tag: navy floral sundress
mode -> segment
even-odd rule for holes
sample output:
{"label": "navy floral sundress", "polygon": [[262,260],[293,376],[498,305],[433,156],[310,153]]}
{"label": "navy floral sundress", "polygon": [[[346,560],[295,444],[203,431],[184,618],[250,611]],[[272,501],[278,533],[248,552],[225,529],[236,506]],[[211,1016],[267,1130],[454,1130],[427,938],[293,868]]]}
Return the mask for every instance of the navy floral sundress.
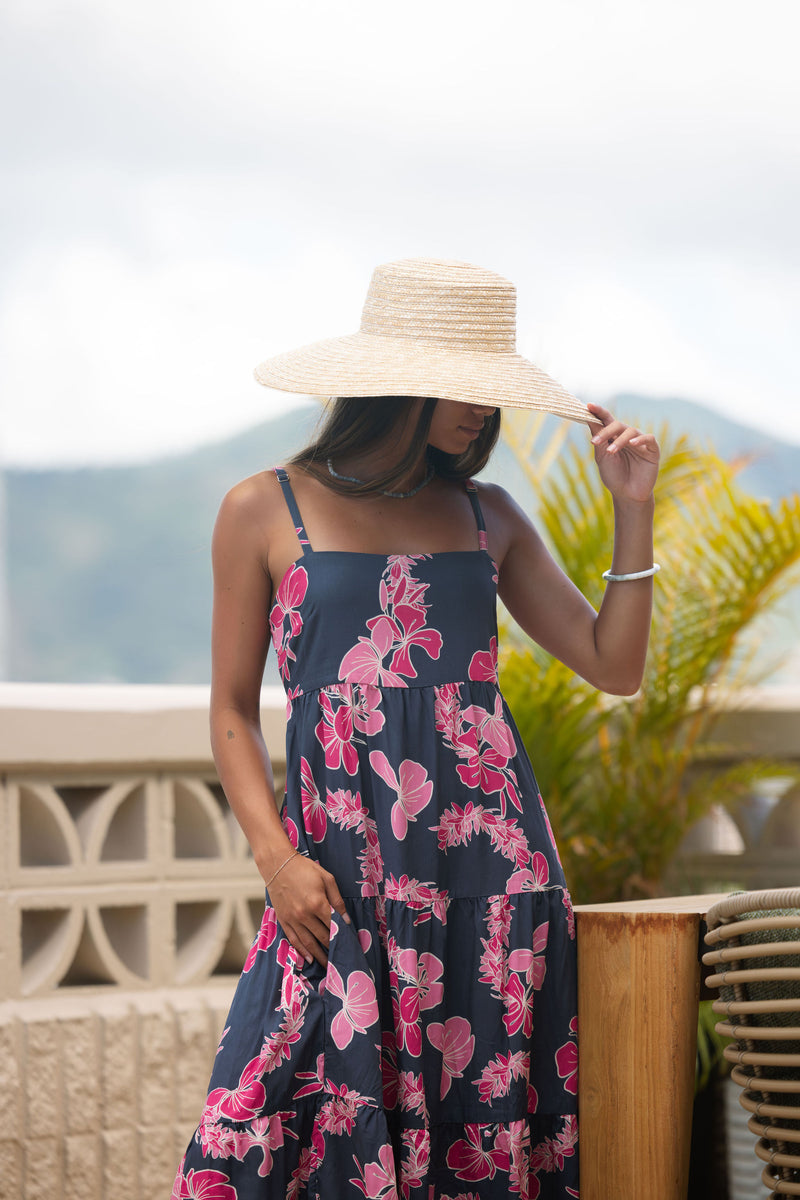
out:
{"label": "navy floral sundress", "polygon": [[477,521],[476,550],[404,555],[312,551],[286,474],[276,469],[303,551],[281,581],[270,616],[272,639],[287,692],[287,781],[283,823],[293,844],[333,873],[351,918],[349,925],[333,913],[328,968],[306,962],[288,943],[269,904],[241,975],[218,1052],[205,1108],[175,1181],[172,1200],[485,1200],[560,1200],[577,1196],[577,1037],[574,917],[550,827],[530,764],[497,683],[496,567],[490,557],[475,485],[465,484]]}

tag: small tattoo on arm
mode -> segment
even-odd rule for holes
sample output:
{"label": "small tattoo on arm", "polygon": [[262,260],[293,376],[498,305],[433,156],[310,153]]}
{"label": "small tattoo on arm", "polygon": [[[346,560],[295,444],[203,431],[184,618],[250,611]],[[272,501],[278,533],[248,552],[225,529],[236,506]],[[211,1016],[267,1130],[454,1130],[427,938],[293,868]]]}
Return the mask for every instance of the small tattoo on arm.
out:
{"label": "small tattoo on arm", "polygon": [[228,740],[230,740],[234,739],[235,735],[233,731],[229,729],[227,732],[227,736]]}

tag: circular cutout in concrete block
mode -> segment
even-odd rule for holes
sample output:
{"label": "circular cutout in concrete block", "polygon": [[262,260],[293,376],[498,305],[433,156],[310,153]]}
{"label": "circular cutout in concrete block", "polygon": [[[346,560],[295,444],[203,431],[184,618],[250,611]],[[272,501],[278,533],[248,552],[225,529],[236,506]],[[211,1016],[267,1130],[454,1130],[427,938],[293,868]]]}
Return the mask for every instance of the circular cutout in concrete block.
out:
{"label": "circular cutout in concrete block", "polygon": [[103,953],[104,947],[98,944],[97,931],[91,920],[91,915],[87,912],[78,946],[68,969],[61,982],[61,987],[66,988],[73,987],[113,985],[119,982],[107,955]]}
{"label": "circular cutout in concrete block", "polygon": [[19,812],[19,862],[21,867],[57,867],[68,866],[80,861],[80,845],[67,809],[53,788],[46,784],[34,785],[22,784],[19,788],[18,796]]}
{"label": "circular cutout in concrete block", "polygon": [[208,859],[225,857],[229,846],[227,831],[216,800],[205,785],[196,781],[178,780],[173,784],[174,814],[174,855],[176,859]]}
{"label": "circular cutout in concrete block", "polygon": [[80,939],[84,918],[83,910],[72,908],[53,909],[43,908],[29,908],[21,911],[21,993],[26,996],[55,987],[66,973]]}
{"label": "circular cutout in concrete block", "polygon": [[[141,980],[147,980],[149,972],[148,908],[143,905],[101,906],[98,911],[103,930],[111,950],[127,971]],[[119,975],[119,967],[115,964],[115,974]]]}
{"label": "circular cutout in concrete block", "polygon": [[175,907],[175,981],[181,984],[198,982],[209,977],[220,958],[228,938],[232,917],[232,905],[230,900],[176,902]]}
{"label": "circular cutout in concrete block", "polygon": [[[147,857],[146,792],[143,784],[138,784],[120,798],[113,797],[114,805],[110,806],[99,856],[102,862],[144,861]],[[113,792],[118,792],[120,788],[115,788]]]}

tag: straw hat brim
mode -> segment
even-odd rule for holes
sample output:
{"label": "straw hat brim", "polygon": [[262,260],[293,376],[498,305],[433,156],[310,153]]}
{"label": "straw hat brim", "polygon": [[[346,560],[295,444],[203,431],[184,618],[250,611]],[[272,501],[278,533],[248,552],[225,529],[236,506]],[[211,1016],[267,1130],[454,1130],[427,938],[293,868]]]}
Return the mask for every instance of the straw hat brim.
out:
{"label": "straw hat brim", "polygon": [[516,353],[469,351],[437,347],[436,342],[362,333],[319,341],[266,360],[255,369],[255,378],[266,387],[307,395],[344,396],[423,396],[502,407],[539,410],[584,423],[601,424],[586,407],[537,366]]}

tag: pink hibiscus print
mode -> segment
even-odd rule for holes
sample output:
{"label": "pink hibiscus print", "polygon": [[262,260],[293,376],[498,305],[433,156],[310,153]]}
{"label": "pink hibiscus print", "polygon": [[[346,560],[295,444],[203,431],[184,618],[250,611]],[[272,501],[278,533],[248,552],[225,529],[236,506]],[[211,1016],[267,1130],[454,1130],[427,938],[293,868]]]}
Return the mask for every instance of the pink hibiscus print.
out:
{"label": "pink hibiscus print", "polygon": [[508,956],[508,965],[511,971],[524,975],[526,983],[532,986],[534,990],[540,990],[543,985],[546,971],[546,963],[543,956],[547,945],[549,926],[549,922],[544,922],[534,930],[532,949],[518,949],[511,952]]}
{"label": "pink hibiscus print", "polygon": [[172,1200],[237,1200],[237,1191],[228,1181],[228,1177],[224,1173],[214,1170],[196,1170],[190,1169],[185,1177],[180,1174],[173,1189]]}
{"label": "pink hibiscus print", "polygon": [[384,666],[384,661],[394,647],[401,634],[397,625],[389,617],[378,617],[367,623],[371,633],[371,637],[359,636],[358,643],[345,654],[339,666],[339,676],[342,680],[364,684],[400,687],[407,687],[407,683],[388,666]]}
{"label": "pink hibiscus print", "polygon": [[439,658],[443,643],[441,634],[437,630],[425,628],[426,611],[424,606],[394,605],[394,617],[400,628],[399,644],[395,650],[391,665],[392,669],[405,677],[416,678],[417,674],[410,657],[410,651],[413,646],[420,646],[433,661]]}
{"label": "pink hibiscus print", "polygon": [[393,1150],[390,1145],[386,1144],[381,1147],[377,1161],[367,1163],[362,1166],[357,1158],[353,1156],[360,1178],[350,1178],[349,1182],[359,1189],[368,1200],[399,1200],[396,1183],[396,1177]]}
{"label": "pink hibiscus print", "polygon": [[499,693],[495,696],[495,704],[493,713],[477,705],[469,706],[463,713],[465,721],[476,726],[481,739],[489,744],[501,756],[507,760],[513,757],[516,752],[516,746],[514,738],[505,719],[502,699]]}
{"label": "pink hibiscus print", "polygon": [[254,964],[257,954],[267,950],[273,943],[277,935],[277,922],[273,907],[267,906],[264,913],[259,931],[251,947],[243,968],[243,973],[248,973]]}
{"label": "pink hibiscus print", "polygon": [[325,805],[321,798],[316,784],[314,780],[310,765],[305,757],[301,755],[300,764],[301,800],[305,829],[312,835],[314,842],[319,842],[325,838],[327,827],[327,817]]}
{"label": "pink hibiscus print", "polygon": [[217,1088],[208,1093],[205,1111],[207,1117],[222,1117],[234,1121],[245,1121],[253,1118],[263,1108],[266,1098],[265,1088],[261,1080],[265,1067],[260,1057],[255,1057],[243,1068],[238,1085],[234,1089]]}
{"label": "pink hibiscus print", "polygon": [[488,651],[478,651],[473,654],[468,670],[468,679],[475,681],[497,682],[498,650],[497,638],[493,636],[490,640],[490,646]]}
{"label": "pink hibiscus print", "polygon": [[375,772],[399,795],[391,810],[391,823],[393,832],[396,838],[401,841],[405,838],[409,821],[415,821],[418,813],[422,811],[430,801],[433,793],[433,783],[428,779],[426,770],[421,764],[405,758],[399,768],[399,780],[383,751],[372,751],[369,756],[370,764]]}
{"label": "pink hibiscus print", "polygon": [[564,1090],[572,1095],[577,1095],[578,1050],[576,1045],[572,1040],[563,1045],[556,1051],[555,1058],[559,1078],[564,1080]]}
{"label": "pink hibiscus print", "polygon": [[507,881],[506,890],[507,894],[515,894],[542,890],[547,886],[549,878],[549,866],[546,858],[540,851],[536,851],[532,857],[530,868],[521,869],[513,873]]}
{"label": "pink hibiscus print", "polygon": [[368,684],[338,684],[326,690],[338,693],[351,710],[354,728],[369,737],[381,730],[385,723],[384,714],[378,710],[382,702],[382,693],[378,687]]}
{"label": "pink hibiscus print", "polygon": [[405,1048],[412,1056],[419,1057],[422,1049],[422,1040],[419,1022],[420,1000],[418,986],[411,984],[399,990],[396,972],[390,971],[390,980],[393,986],[392,1003],[397,1047],[401,1049]]}
{"label": "pink hibiscus print", "polygon": [[336,968],[329,960],[326,978],[326,990],[342,1001],[342,1007],[331,1022],[331,1035],[338,1048],[342,1050],[349,1045],[355,1033],[366,1034],[368,1028],[378,1020],[378,1008],[374,980],[363,971],[353,971],[347,977],[346,986]]}
{"label": "pink hibiscus print", "polygon": [[307,571],[298,564],[293,564],[284,576],[277,591],[269,620],[280,672],[283,678],[287,678],[289,672],[288,663],[297,659],[289,645],[290,641],[300,633],[304,621],[299,611],[306,594],[308,583]]}
{"label": "pink hibiscus print", "polygon": [[336,769],[342,766],[349,775],[355,775],[358,769],[358,753],[352,743],[353,733],[353,713],[349,705],[340,702],[334,710],[329,693],[324,690],[319,693],[319,701],[323,715],[315,730],[317,739],[324,748],[326,766],[330,769]]}
{"label": "pink hibiscus print", "polygon": [[502,1136],[502,1129],[498,1136],[496,1144],[487,1149],[483,1147],[482,1133],[496,1127],[477,1124],[468,1124],[464,1126],[466,1138],[457,1140],[449,1149],[446,1158],[447,1166],[455,1172],[457,1178],[470,1182],[475,1182],[485,1179],[493,1179],[498,1169],[507,1172],[510,1164],[510,1156],[506,1145],[508,1138]]}
{"label": "pink hibiscus print", "polygon": [[399,951],[396,957],[397,970],[408,980],[415,983],[419,991],[419,1010],[426,1010],[436,1006],[442,1001],[444,989],[440,981],[444,968],[442,960],[430,952],[424,952],[418,956],[414,949],[405,949]]}
{"label": "pink hibiscus print", "polygon": [[427,1032],[430,1043],[442,1053],[442,1073],[440,1089],[440,1099],[444,1099],[450,1089],[452,1079],[462,1077],[464,1070],[471,1060],[474,1052],[475,1040],[469,1021],[459,1015],[447,1019],[445,1023],[430,1023]]}

